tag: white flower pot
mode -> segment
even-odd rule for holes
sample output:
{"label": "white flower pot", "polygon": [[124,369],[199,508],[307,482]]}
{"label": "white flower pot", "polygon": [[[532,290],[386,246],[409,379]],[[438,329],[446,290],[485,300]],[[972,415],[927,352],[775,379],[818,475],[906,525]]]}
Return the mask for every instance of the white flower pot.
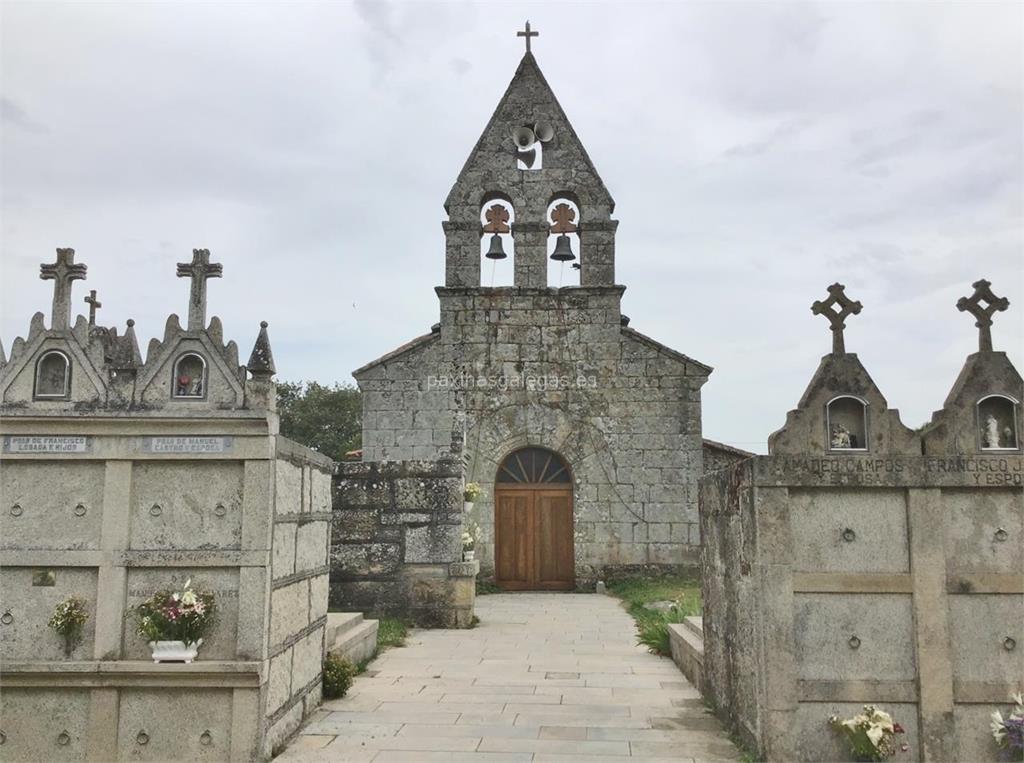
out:
{"label": "white flower pot", "polygon": [[475,550],[464,550],[463,555],[465,561],[473,561],[475,557]]}
{"label": "white flower pot", "polygon": [[464,501],[464,509],[465,513],[469,513],[473,510],[474,502],[466,501]]}
{"label": "white flower pot", "polygon": [[152,651],[152,655],[154,663],[167,662],[178,662],[191,663],[197,656],[199,646],[204,642],[201,638],[195,642],[186,645],[184,641],[150,641],[149,645]]}

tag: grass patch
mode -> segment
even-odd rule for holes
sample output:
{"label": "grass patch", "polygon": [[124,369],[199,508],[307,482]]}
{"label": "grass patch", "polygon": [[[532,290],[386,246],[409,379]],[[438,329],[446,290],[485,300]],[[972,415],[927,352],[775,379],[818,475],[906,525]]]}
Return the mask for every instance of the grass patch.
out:
{"label": "grass patch", "polygon": [[478,596],[501,593],[502,591],[493,581],[485,580],[478,580],[476,582],[476,595]]}
{"label": "grass patch", "polygon": [[[702,611],[700,582],[690,577],[661,577],[657,578],[630,578],[609,582],[607,586],[609,592],[623,600],[637,625],[638,643],[645,645],[653,653],[667,656],[671,653],[668,628],[668,624],[682,622],[685,617],[698,614]],[[647,609],[644,605],[658,601],[672,601],[676,603],[666,612]]]}
{"label": "grass patch", "polygon": [[404,647],[408,634],[408,625],[399,618],[381,617],[378,624],[377,645],[378,652],[391,647]]}

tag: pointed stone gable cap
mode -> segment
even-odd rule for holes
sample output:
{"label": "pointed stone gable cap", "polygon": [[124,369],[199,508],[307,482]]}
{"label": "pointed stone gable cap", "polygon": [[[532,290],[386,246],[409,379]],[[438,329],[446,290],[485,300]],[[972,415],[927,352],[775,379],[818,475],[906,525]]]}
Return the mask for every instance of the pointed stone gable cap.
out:
{"label": "pointed stone gable cap", "polygon": [[276,368],[274,362],[267,329],[268,323],[263,321],[251,354],[246,366],[247,370],[255,376],[260,375],[270,376],[276,373]]}
{"label": "pointed stone gable cap", "polygon": [[494,160],[508,156],[508,171],[517,181],[522,171],[516,170],[511,153],[510,127],[544,120],[554,128],[554,139],[544,146],[543,167],[570,171],[576,180],[573,189],[585,203],[606,205],[609,212],[614,211],[614,201],[532,54],[528,51],[523,57],[512,80],[462,169],[445,202],[446,211],[451,212],[451,206],[470,201],[477,203],[480,199],[466,199],[466,191],[479,187],[473,175],[497,171]]}

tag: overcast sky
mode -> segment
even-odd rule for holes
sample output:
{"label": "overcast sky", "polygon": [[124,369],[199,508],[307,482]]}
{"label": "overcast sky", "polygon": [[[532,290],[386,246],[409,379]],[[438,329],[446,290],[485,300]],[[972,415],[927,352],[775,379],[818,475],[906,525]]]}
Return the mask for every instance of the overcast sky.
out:
{"label": "overcast sky", "polygon": [[637,330],[716,368],[704,392],[704,435],[755,450],[783,423],[831,342],[826,321],[808,309],[838,279],[865,310],[848,321],[847,340],[908,426],[919,426],[941,405],[977,335],[972,319],[954,309],[973,281],[985,276],[1012,307],[995,319],[994,342],[1024,371],[1024,120],[1022,116],[1022,6],[1017,3],[538,3],[4,3],[2,7],[2,339],[7,351],[37,309],[49,313],[52,285],[38,280],[38,265],[69,245],[89,267],[89,280],[75,285],[76,308],[90,287],[98,290],[106,326],[134,317],[143,350],[171,312],[187,315],[188,282],[174,277],[175,265],[203,246],[224,266],[224,279],[210,282],[210,313],[219,315],[245,361],[262,319],[267,319],[280,379],[351,382],[350,371],[426,330],[439,318],[434,286],[443,282],[442,202],[517,66],[524,44],[514,35],[527,17],[542,35],[532,43],[540,65],[617,203],[617,279],[628,286],[622,307]]}

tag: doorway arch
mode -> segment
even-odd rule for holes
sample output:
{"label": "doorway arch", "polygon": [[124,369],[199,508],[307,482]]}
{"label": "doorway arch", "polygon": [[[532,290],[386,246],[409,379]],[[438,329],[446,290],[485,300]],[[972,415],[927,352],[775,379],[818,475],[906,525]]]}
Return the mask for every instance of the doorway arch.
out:
{"label": "doorway arch", "polygon": [[495,479],[494,504],[495,583],[504,590],[571,590],[575,587],[574,564],[573,487],[572,473],[568,463],[554,451],[536,447],[527,447],[512,452],[500,463]]}

